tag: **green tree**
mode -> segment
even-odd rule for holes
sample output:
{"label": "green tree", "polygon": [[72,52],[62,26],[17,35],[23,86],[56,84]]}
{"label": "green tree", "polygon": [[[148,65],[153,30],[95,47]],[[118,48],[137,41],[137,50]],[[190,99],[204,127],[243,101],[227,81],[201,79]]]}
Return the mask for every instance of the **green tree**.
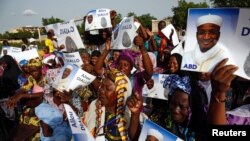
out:
{"label": "green tree", "polygon": [[214,7],[250,7],[250,0],[210,0]]}
{"label": "green tree", "polygon": [[179,6],[177,7],[173,7],[172,10],[174,14],[173,18],[172,19],[172,23],[176,28],[185,29],[186,27],[187,19],[188,9],[191,8],[207,8],[208,6],[206,2],[196,4],[192,2],[187,3],[185,0],[181,0],[180,2],[179,0]]}
{"label": "green tree", "polygon": [[53,16],[49,18],[42,18],[42,22],[43,26],[50,25],[48,24],[53,24],[63,22],[65,21],[58,18],[54,18]]}
{"label": "green tree", "polygon": [[152,27],[152,20],[156,20],[157,18],[153,16],[152,17],[149,13],[141,15],[142,16],[137,16],[134,12],[130,12],[126,15],[129,16],[127,17],[134,16],[135,19],[138,19],[143,26],[150,28]]}
{"label": "green tree", "polygon": [[157,18],[153,16],[152,16],[148,13],[149,14],[145,14],[137,17],[141,24],[145,26],[146,27],[151,29],[152,25],[152,20],[156,20]]}

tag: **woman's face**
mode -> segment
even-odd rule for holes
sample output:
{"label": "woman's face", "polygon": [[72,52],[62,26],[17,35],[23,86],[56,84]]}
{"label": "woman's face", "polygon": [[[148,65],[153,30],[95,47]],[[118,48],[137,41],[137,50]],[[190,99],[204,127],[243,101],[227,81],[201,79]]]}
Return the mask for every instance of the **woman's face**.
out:
{"label": "woman's face", "polygon": [[170,105],[169,106],[172,117],[174,121],[178,123],[182,123],[188,116],[189,103],[189,99],[188,94],[185,93],[179,90],[177,90],[173,95],[170,101]]}
{"label": "woman's face", "polygon": [[158,26],[158,30],[160,31],[164,28],[166,27],[166,23],[164,22],[160,22]]}
{"label": "woman's face", "polygon": [[29,71],[32,76],[35,80],[39,80],[42,75],[42,72],[40,67],[31,66],[30,68],[29,66]]}
{"label": "woman's face", "polygon": [[21,68],[24,73],[29,73],[29,67],[27,65],[23,65]]}
{"label": "woman's face", "polygon": [[117,96],[115,92],[116,87],[114,81],[113,83],[110,79],[106,78],[105,78],[101,84],[99,88],[98,93],[99,99],[104,106],[107,107],[112,107],[116,105],[117,101]]}
{"label": "woman's face", "polygon": [[99,57],[95,56],[92,56],[91,59],[91,63],[94,65],[96,65],[97,61],[98,61]]}
{"label": "woman's face", "polygon": [[177,72],[179,67],[178,64],[178,63],[175,57],[173,56],[170,57],[170,58],[167,66],[171,73],[173,73]]}
{"label": "woman's face", "polygon": [[126,60],[121,59],[120,61],[119,59],[118,70],[122,72],[128,76],[130,76],[132,68],[130,65],[130,63]]}
{"label": "woman's face", "polygon": [[90,62],[90,55],[86,53],[81,53],[81,55],[80,55],[83,62],[83,64],[89,64]]}

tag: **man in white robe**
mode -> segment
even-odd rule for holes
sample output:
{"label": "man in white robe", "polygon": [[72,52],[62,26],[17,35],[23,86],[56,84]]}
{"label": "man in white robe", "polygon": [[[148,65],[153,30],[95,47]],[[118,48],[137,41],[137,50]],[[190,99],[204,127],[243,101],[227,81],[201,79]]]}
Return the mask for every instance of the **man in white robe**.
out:
{"label": "man in white robe", "polygon": [[61,91],[61,92],[67,89],[69,84],[70,78],[71,77],[69,77],[71,72],[73,68],[71,65],[69,65],[64,69],[61,79],[58,80],[57,85],[55,88],[59,91]]}
{"label": "man in white robe", "polygon": [[223,44],[219,42],[220,34],[220,29],[222,22],[222,18],[216,15],[206,15],[198,18],[197,23],[197,29],[196,36],[198,44],[196,45],[195,49],[189,52],[184,53],[182,63],[182,68],[187,70],[203,72],[211,72],[218,63],[222,60],[226,58],[229,58],[228,64],[232,62],[231,58],[227,49]]}

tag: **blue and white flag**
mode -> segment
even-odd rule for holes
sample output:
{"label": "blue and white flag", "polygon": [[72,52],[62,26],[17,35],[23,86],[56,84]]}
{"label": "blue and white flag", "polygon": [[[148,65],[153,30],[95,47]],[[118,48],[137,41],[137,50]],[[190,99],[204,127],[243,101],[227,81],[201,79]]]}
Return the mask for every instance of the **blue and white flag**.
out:
{"label": "blue and white flag", "polygon": [[89,130],[82,123],[80,119],[69,105],[65,104],[64,105],[66,112],[67,116],[70,126],[74,140],[75,141],[95,141],[94,137],[90,134]]}

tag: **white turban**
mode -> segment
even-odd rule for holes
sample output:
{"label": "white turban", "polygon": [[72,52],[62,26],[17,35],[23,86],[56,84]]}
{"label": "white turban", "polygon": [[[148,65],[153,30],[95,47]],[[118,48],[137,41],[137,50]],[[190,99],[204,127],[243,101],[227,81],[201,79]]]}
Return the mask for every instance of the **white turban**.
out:
{"label": "white turban", "polygon": [[163,137],[162,132],[161,134],[158,130],[154,129],[149,129],[147,135],[149,135],[153,136],[159,140],[157,141],[163,141],[164,139],[164,135]]}
{"label": "white turban", "polygon": [[222,22],[222,18],[220,16],[214,15],[208,14],[210,15],[205,15],[198,18],[197,23],[196,22],[197,27],[204,24],[209,23],[215,24],[216,25],[221,26]]}
{"label": "white turban", "polygon": [[67,65],[65,69],[67,68],[71,70],[73,69],[73,66],[69,65]]}

